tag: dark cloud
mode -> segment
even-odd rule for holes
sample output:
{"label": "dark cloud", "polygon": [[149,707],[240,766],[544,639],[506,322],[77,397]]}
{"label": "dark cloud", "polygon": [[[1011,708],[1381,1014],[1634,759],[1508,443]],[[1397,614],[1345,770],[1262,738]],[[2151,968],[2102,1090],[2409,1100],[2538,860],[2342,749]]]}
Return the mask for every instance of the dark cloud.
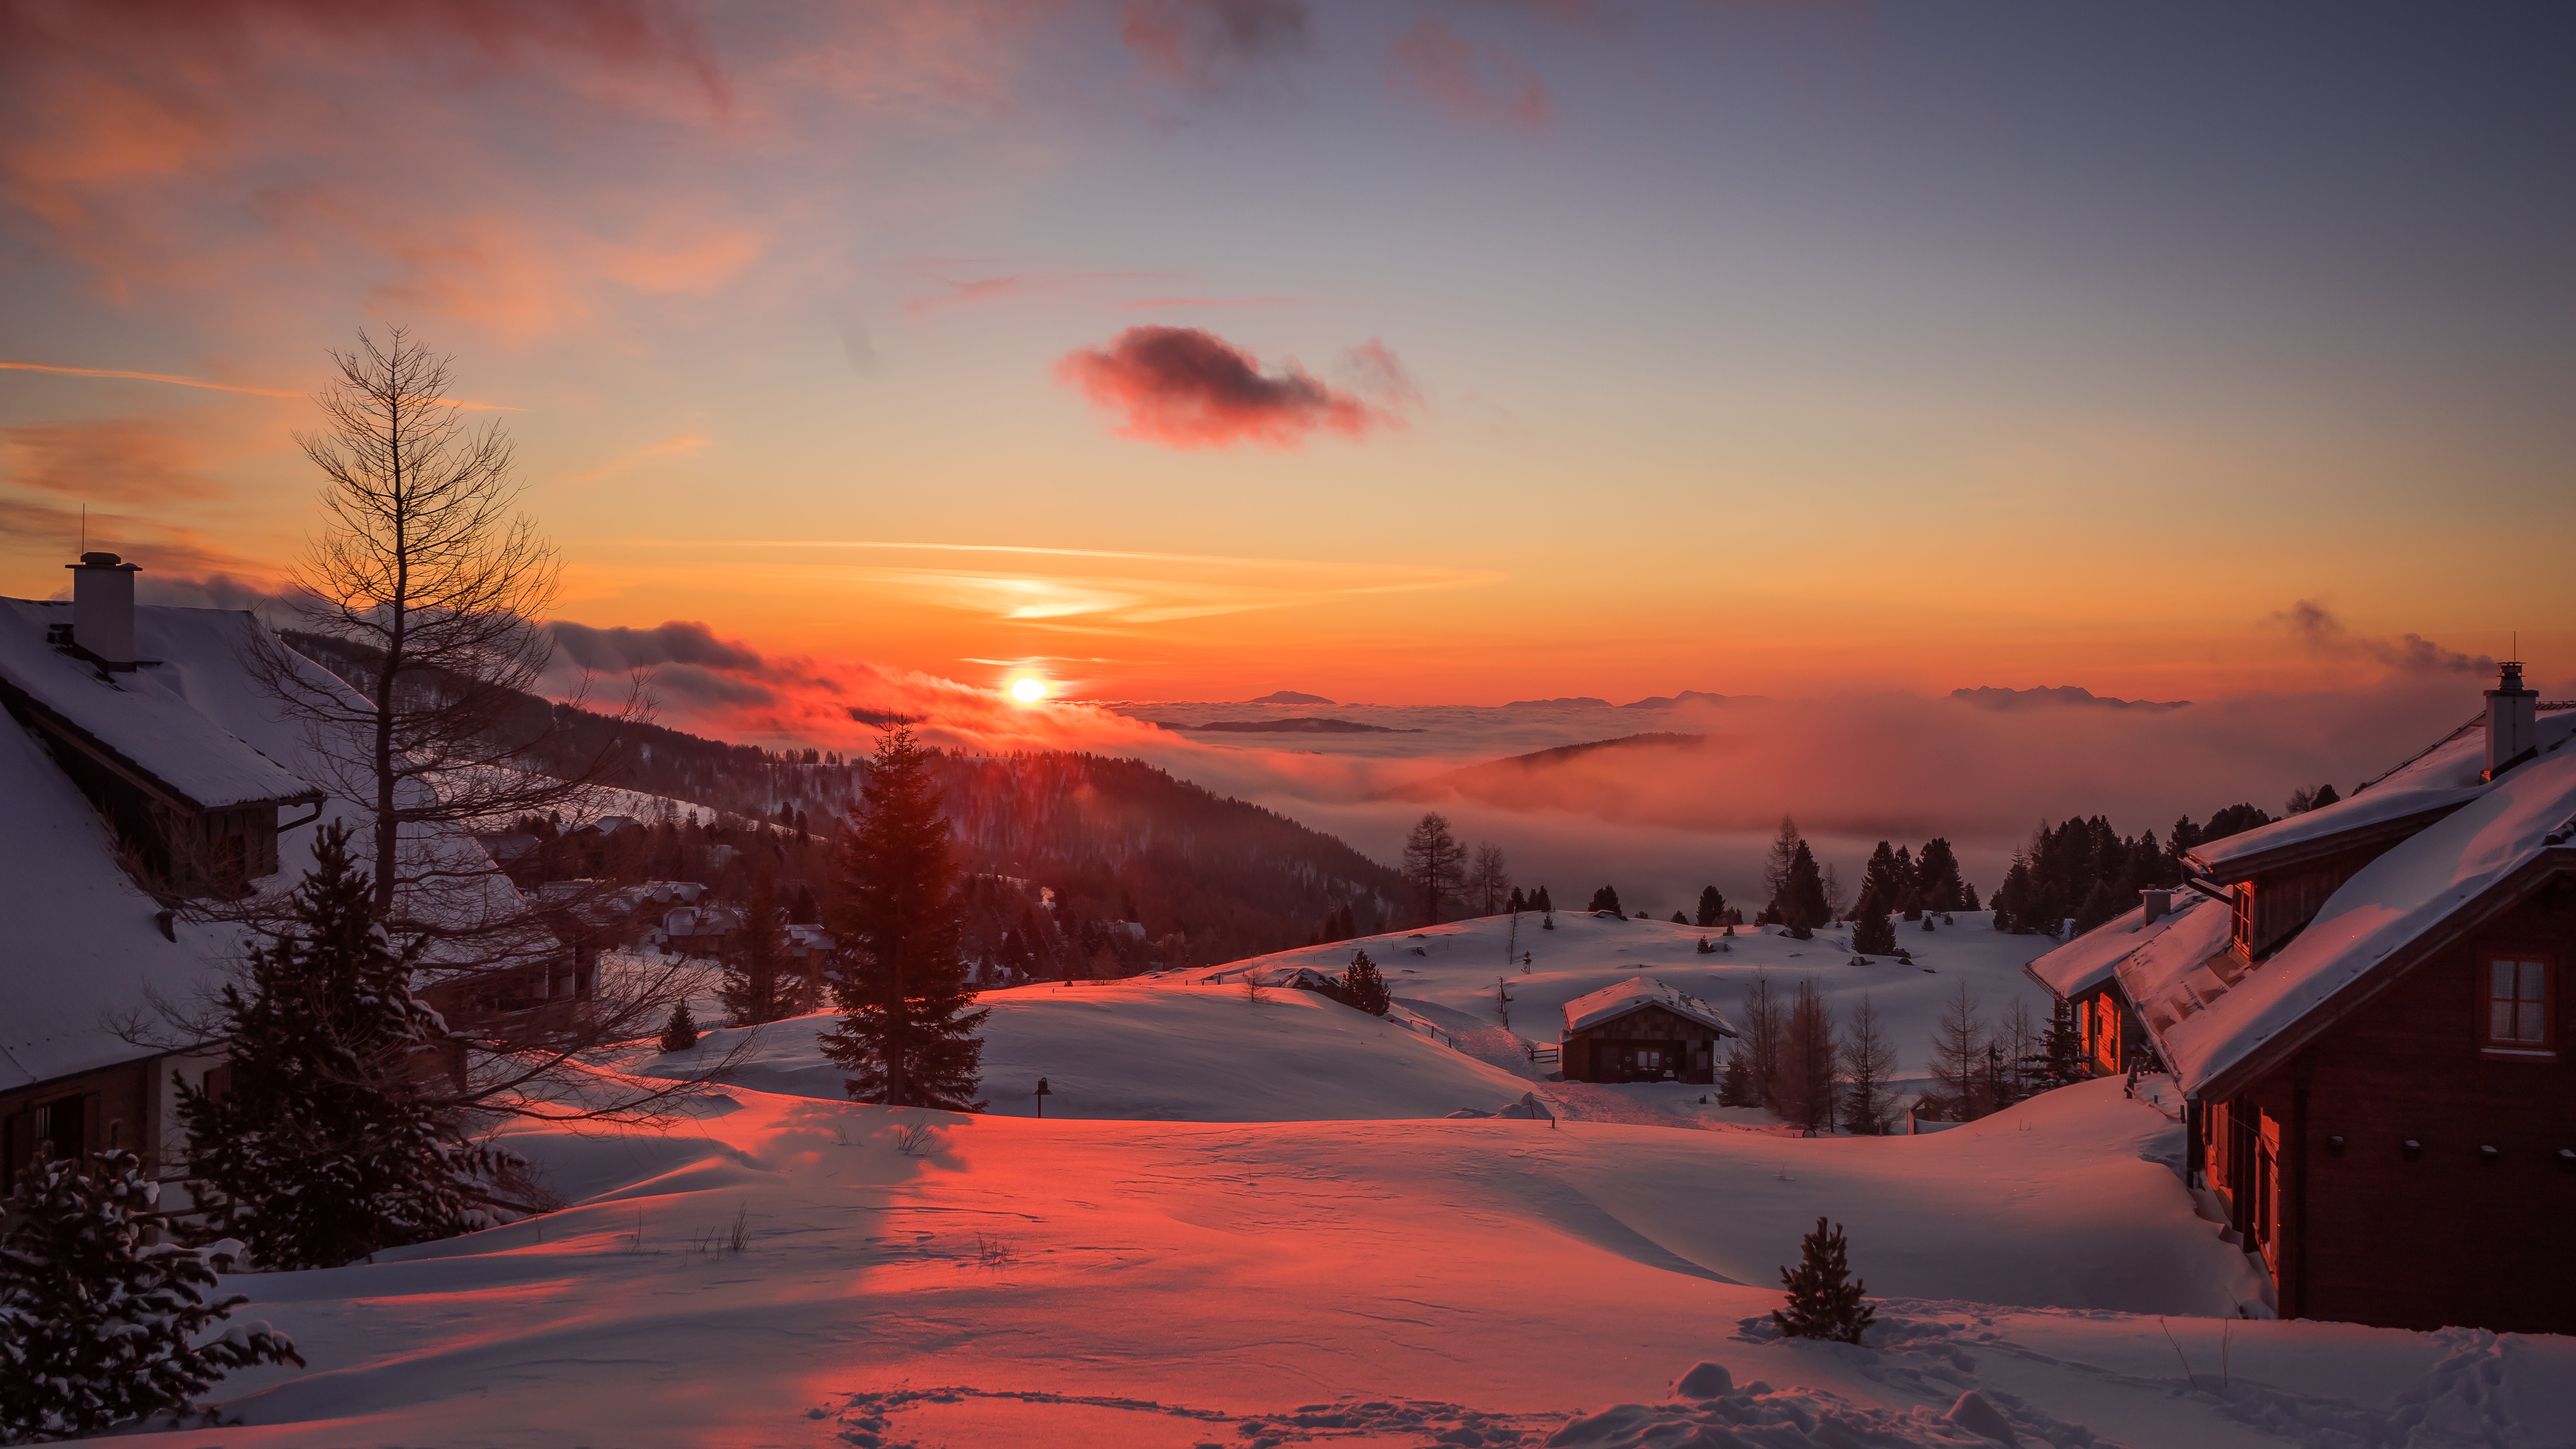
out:
{"label": "dark cloud", "polygon": [[2367,659],[2404,672],[2487,672],[2497,667],[2491,655],[2472,655],[2442,646],[2411,632],[2392,638],[2357,635],[2322,605],[2312,600],[2301,600],[2272,616],[2273,621],[2287,625],[2304,640],[2312,652],[2322,658]]}
{"label": "dark cloud", "polygon": [[[1246,441],[1284,448],[1295,447],[1319,429],[1356,437],[1376,427],[1398,425],[1397,414],[1318,381],[1293,362],[1265,375],[1251,355],[1203,329],[1148,326],[1124,330],[1104,348],[1078,350],[1059,363],[1059,376],[1085,393],[1097,405],[1123,414],[1120,434],[1179,448],[1222,447]],[[1410,397],[1412,391],[1392,353],[1374,342],[1353,354],[1373,386],[1395,401]]]}
{"label": "dark cloud", "polygon": [[1310,17],[1305,0],[1127,0],[1122,12],[1121,39],[1152,71],[1198,90],[1214,90],[1247,71],[1303,51],[1310,40]]}
{"label": "dark cloud", "polygon": [[649,630],[623,627],[597,628],[567,621],[556,621],[548,625],[562,651],[584,669],[607,672],[672,665],[685,665],[731,671],[757,671],[763,667],[762,657],[744,644],[716,639],[708,625],[693,621],[670,621]]}

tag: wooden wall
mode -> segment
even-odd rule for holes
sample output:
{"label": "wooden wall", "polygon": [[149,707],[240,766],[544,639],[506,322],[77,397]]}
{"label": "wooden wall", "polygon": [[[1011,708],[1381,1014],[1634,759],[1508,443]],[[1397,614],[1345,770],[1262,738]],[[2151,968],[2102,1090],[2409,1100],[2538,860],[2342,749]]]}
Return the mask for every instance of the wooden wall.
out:
{"label": "wooden wall", "polygon": [[1676,1078],[1689,1084],[1713,1084],[1719,1034],[1714,1029],[1653,1005],[1613,1020],[1563,1036],[1560,1064],[1565,1081],[1627,1081],[1619,1067],[1621,1048],[1660,1044],[1680,1055]]}
{"label": "wooden wall", "polygon": [[[2220,1111],[2205,1107],[2202,1122],[2240,1124],[2236,1138],[2277,1123],[2279,1165],[2278,1230],[2271,1251],[2283,1314],[2419,1329],[2458,1325],[2505,1331],[2576,1333],[2576,1158],[2576,1078],[2576,881],[2565,876],[2466,941],[2433,957]],[[2551,962],[2556,1054],[2548,1059],[2497,1056],[2483,1049],[2484,952],[2500,948],[2543,953]],[[2252,1183],[2230,1185],[2241,1231],[2256,1228]],[[2205,1129],[2198,1156],[2226,1151]]]}

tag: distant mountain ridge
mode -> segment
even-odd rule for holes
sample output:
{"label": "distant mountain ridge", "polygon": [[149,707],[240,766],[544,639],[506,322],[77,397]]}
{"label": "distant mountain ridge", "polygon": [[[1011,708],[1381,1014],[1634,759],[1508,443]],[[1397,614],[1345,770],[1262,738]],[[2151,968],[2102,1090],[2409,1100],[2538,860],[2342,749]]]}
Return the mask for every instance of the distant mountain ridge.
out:
{"label": "distant mountain ridge", "polygon": [[1334,734],[1365,733],[1391,733],[1398,734],[1427,733],[1424,729],[1375,725],[1333,718],[1294,717],[1280,720],[1219,721],[1197,724],[1158,720],[1153,722],[1158,728],[1175,731],[1196,731],[1225,733]]}
{"label": "distant mountain ridge", "polygon": [[1709,737],[1701,733],[1649,732],[1557,747],[1470,765],[1418,782],[1379,793],[1372,798],[1388,800],[1427,801],[1454,795],[1482,796],[1600,752],[1655,750],[1688,751],[1706,746]]}
{"label": "distant mountain ridge", "polygon": [[2191,700],[2167,701],[2132,700],[2093,695],[2089,690],[2076,686],[2040,687],[2023,690],[1984,686],[1973,689],[1962,688],[1951,691],[1950,698],[1990,711],[2007,712],[2034,709],[2073,707],[2098,707],[2154,713],[2167,712],[2187,707]]}

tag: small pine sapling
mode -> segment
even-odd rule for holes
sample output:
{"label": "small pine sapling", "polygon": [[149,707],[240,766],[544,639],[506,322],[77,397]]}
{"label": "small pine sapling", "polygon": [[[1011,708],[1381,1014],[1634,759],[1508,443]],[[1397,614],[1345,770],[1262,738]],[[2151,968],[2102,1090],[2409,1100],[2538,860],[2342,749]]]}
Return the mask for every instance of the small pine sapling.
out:
{"label": "small pine sapling", "polygon": [[675,1003],[672,1014],[660,1037],[660,1047],[665,1054],[693,1049],[699,1038],[699,1032],[686,1000]]}
{"label": "small pine sapling", "polygon": [[99,1153],[88,1172],[75,1160],[38,1156],[23,1172],[17,1190],[5,1205],[10,1225],[0,1240],[0,1443],[87,1437],[140,1420],[191,1415],[194,1400],[230,1370],[271,1362],[305,1366],[289,1338],[260,1321],[241,1324],[200,1345],[195,1338],[249,1299],[210,1296],[238,1243],[193,1250],[167,1242],[171,1218],[157,1209],[158,1188],[131,1152]]}
{"label": "small pine sapling", "polygon": [[1839,1224],[1828,1231],[1827,1220],[1820,1216],[1815,1229],[1802,1240],[1802,1262],[1796,1270],[1781,1269],[1789,1301],[1772,1315],[1785,1336],[1857,1343],[1874,1320],[1874,1310],[1862,1302],[1863,1282],[1850,1276],[1845,1235]]}
{"label": "small pine sapling", "polygon": [[1542,929],[1552,931],[1556,929],[1553,922],[1552,912],[1543,915],[1542,925]]}

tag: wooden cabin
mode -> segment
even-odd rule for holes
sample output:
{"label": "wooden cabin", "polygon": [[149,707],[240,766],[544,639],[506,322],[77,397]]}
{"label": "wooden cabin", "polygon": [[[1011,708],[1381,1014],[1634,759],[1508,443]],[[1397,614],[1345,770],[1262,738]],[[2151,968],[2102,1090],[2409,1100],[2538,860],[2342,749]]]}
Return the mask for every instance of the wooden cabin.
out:
{"label": "wooden cabin", "polygon": [[1639,976],[1567,1002],[1559,1056],[1565,1080],[1607,1083],[1673,1081],[1704,1085],[1714,1083],[1718,1040],[1739,1035],[1714,1005],[1650,977]]}
{"label": "wooden cabin", "polygon": [[[2144,1027],[2120,980],[2119,967],[2138,952],[2208,951],[2225,938],[2232,918],[2226,906],[2190,892],[2144,890],[2140,906],[2026,964],[2024,973],[2070,1007],[2086,1065],[2095,1077],[2153,1068],[2157,1061]],[[2183,934],[2170,942],[2162,938],[2179,928]]]}
{"label": "wooden cabin", "polygon": [[2576,767],[2576,703],[2542,706],[2509,663],[2485,716],[2342,801],[2191,852],[2193,882],[2226,912],[2226,931],[2129,952],[2112,969],[2151,1049],[2186,1093],[2189,1177],[2268,1276],[2276,1313],[2424,1330],[2454,1325],[2523,1332],[2576,1333],[2576,1255],[2565,1239],[2576,1199]]}
{"label": "wooden cabin", "polygon": [[[128,1041],[119,1024],[158,1027],[155,1000],[188,1007],[224,978],[245,946],[242,927],[191,908],[190,899],[292,883],[310,864],[315,819],[336,816],[364,829],[364,806],[327,796],[306,777],[328,777],[302,722],[288,718],[243,662],[260,626],[248,612],[134,605],[132,565],[100,552],[75,565],[73,603],[0,598],[0,876],[9,937],[0,951],[0,1195],[9,1191],[39,1148],[62,1157],[124,1148],[167,1173],[164,1205],[184,1211],[174,1079],[220,1084],[220,1062]],[[546,997],[588,992],[577,955],[534,935],[526,952]],[[460,833],[456,861],[489,863]],[[317,688],[334,684],[318,667],[295,660]],[[496,910],[517,897],[494,875]]]}

